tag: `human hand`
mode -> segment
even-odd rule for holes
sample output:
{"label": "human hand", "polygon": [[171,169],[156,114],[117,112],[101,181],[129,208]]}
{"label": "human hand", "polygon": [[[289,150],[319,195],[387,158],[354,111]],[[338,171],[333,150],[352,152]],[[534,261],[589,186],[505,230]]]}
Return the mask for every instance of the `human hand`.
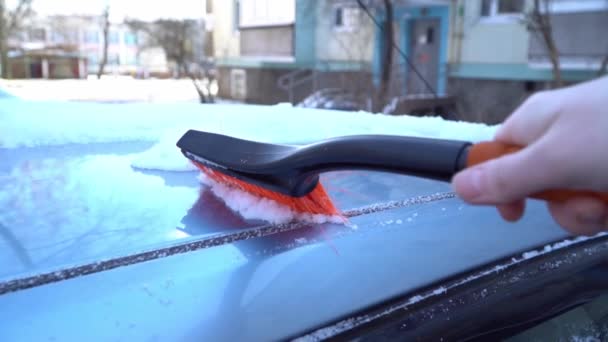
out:
{"label": "human hand", "polygon": [[[510,221],[517,221],[524,213],[526,196],[548,189],[575,189],[608,192],[608,76],[571,87],[537,93],[524,102],[504,123],[496,133],[495,140],[510,144],[525,146],[521,151],[486,162],[458,173],[452,180],[453,187],[460,197],[472,204],[496,205],[503,218]],[[551,214],[560,225],[575,234],[591,235],[603,230],[608,230],[608,204],[593,198],[576,198],[563,202],[549,202],[548,207]]]}

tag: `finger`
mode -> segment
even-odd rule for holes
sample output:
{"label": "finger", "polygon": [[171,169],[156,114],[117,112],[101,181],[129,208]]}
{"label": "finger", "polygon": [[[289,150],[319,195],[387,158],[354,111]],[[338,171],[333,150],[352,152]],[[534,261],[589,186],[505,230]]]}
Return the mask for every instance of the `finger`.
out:
{"label": "finger", "polygon": [[523,216],[525,209],[525,200],[520,200],[514,202],[497,206],[497,208],[501,216],[506,220],[510,222],[514,222],[519,220]]}
{"label": "finger", "polygon": [[535,94],[530,97],[512,113],[496,132],[495,139],[502,142],[524,146],[529,145],[540,138],[547,130],[555,119],[561,105],[560,99],[554,91],[540,92]]}
{"label": "finger", "polygon": [[548,169],[549,163],[538,163],[538,155],[543,153],[536,146],[531,146],[518,152],[501,157],[462,171],[454,176],[452,183],[455,190],[462,199],[468,202],[476,204],[490,204],[494,205],[511,203],[525,198],[531,194],[547,188],[554,182],[553,175]]}
{"label": "finger", "polygon": [[578,235],[593,235],[604,230],[608,230],[608,207],[601,201],[591,198],[576,198],[563,203],[553,202],[549,202],[549,209],[556,222],[569,231]]}

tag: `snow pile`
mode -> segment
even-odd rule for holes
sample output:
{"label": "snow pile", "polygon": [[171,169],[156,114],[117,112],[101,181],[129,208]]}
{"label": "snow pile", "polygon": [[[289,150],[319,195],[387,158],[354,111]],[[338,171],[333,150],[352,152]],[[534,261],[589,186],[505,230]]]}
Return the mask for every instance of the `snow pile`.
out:
{"label": "snow pile", "polygon": [[[589,237],[585,236],[578,236],[578,237],[571,239],[558,242],[551,245],[545,245],[542,249],[529,251],[522,254],[522,259],[528,259],[551,252],[554,250],[560,249],[589,239]],[[603,232],[597,234],[596,237],[603,236],[608,233]]]}
{"label": "snow pile", "polygon": [[[362,134],[398,135],[446,139],[465,140],[474,142],[492,139],[497,127],[465,122],[448,121],[437,117],[387,116],[362,112],[354,113],[298,108],[282,105],[267,107],[236,105],[229,106],[232,111],[225,111],[227,118],[209,116],[204,120],[193,121],[192,125],[171,129],[169,133],[165,134],[154,147],[139,156],[132,166],[146,168],[155,168],[174,171],[190,171],[192,167],[184,163],[182,154],[177,151],[175,144],[181,135],[191,128],[199,130],[224,134],[257,141],[284,144],[306,144],[333,137]],[[237,107],[238,114],[233,107]]]}
{"label": "snow pile", "polygon": [[34,102],[0,98],[0,147],[8,148],[25,146],[29,147],[75,143],[115,142],[124,141],[152,141],[175,147],[176,140],[166,132],[185,132],[188,128],[230,135],[246,139],[275,143],[297,144],[308,143],[332,137],[360,134],[380,134],[418,136],[475,141],[491,139],[497,127],[480,124],[449,121],[436,117],[390,116],[373,114],[365,112],[345,112],[293,107],[288,104],[269,106],[222,104],[203,105],[194,103],[154,104],[137,103],[127,104],[109,104],[62,102]]}
{"label": "snow pile", "polygon": [[[148,104],[144,103],[111,104],[62,102],[34,102],[0,97],[0,148],[34,147],[38,146],[130,141],[146,141],[157,142],[149,150],[134,156],[130,165],[137,168],[176,171],[191,171],[195,169],[176,147],[176,142],[189,129],[193,129],[223,134],[256,141],[285,144],[303,144],[340,136],[367,134],[397,135],[475,141],[492,139],[497,127],[472,123],[448,121],[438,117],[421,117],[376,115],[365,112],[346,112],[293,107],[289,103],[270,106],[223,104],[202,105],[197,103]],[[276,224],[296,220],[314,223],[333,222],[343,222],[342,218],[300,214],[269,200],[261,199],[238,190],[209,181],[203,180],[227,205],[247,219],[262,219]]]}
{"label": "snow pile", "polygon": [[202,183],[210,187],[213,193],[224,201],[228,207],[237,212],[245,219],[259,219],[267,221],[273,224],[280,224],[294,221],[307,222],[317,224],[329,222],[332,223],[345,223],[345,218],[338,216],[305,214],[296,212],[284,205],[268,199],[255,196],[234,187],[225,185],[217,182],[208,177],[204,173],[200,173],[199,179]]}
{"label": "snow pile", "polygon": [[169,131],[164,134],[159,143],[157,143],[149,149],[135,156],[131,163],[131,166],[142,169],[154,169],[170,171],[193,171],[197,169],[190,161],[190,160],[184,157],[175,144],[186,130],[175,129]]}
{"label": "snow pile", "polygon": [[[76,143],[84,144],[93,143],[132,141],[157,141],[167,129],[174,126],[177,119],[184,120],[195,118],[192,110],[187,114],[179,114],[179,110],[172,107],[161,105],[132,105],[128,104],[120,105],[89,103],[49,102],[31,102],[12,99],[0,99],[0,147],[6,148],[43,146]],[[161,115],[160,111],[166,112]]]}

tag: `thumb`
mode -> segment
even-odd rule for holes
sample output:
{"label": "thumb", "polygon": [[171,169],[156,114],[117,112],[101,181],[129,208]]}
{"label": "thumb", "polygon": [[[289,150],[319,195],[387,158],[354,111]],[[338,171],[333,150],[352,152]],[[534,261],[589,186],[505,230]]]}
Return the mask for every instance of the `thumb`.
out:
{"label": "thumb", "polygon": [[520,151],[492,160],[462,171],[455,175],[452,181],[453,188],[463,200],[476,204],[489,204],[494,205],[511,203],[518,200],[524,199],[529,195],[546,188],[548,180],[547,175],[551,173],[546,171],[541,163],[535,162],[534,148],[530,146]]}

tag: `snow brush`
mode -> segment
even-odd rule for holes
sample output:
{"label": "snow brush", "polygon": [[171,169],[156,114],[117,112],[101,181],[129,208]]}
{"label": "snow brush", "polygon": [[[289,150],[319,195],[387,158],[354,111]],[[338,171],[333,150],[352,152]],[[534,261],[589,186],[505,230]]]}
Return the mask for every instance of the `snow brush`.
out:
{"label": "snow brush", "polygon": [[[250,141],[213,133],[189,130],[176,142],[183,154],[212,180],[285,205],[298,213],[308,214],[341,215],[319,181],[319,174],[328,171],[360,169],[382,171],[409,175],[449,182],[457,172],[485,161],[518,151],[521,147],[495,142],[472,143],[463,141],[384,135],[357,135],[334,138],[302,146],[280,145]],[[581,196],[598,198],[608,204],[608,193],[560,189],[544,191],[529,197],[549,201],[562,201]]]}

